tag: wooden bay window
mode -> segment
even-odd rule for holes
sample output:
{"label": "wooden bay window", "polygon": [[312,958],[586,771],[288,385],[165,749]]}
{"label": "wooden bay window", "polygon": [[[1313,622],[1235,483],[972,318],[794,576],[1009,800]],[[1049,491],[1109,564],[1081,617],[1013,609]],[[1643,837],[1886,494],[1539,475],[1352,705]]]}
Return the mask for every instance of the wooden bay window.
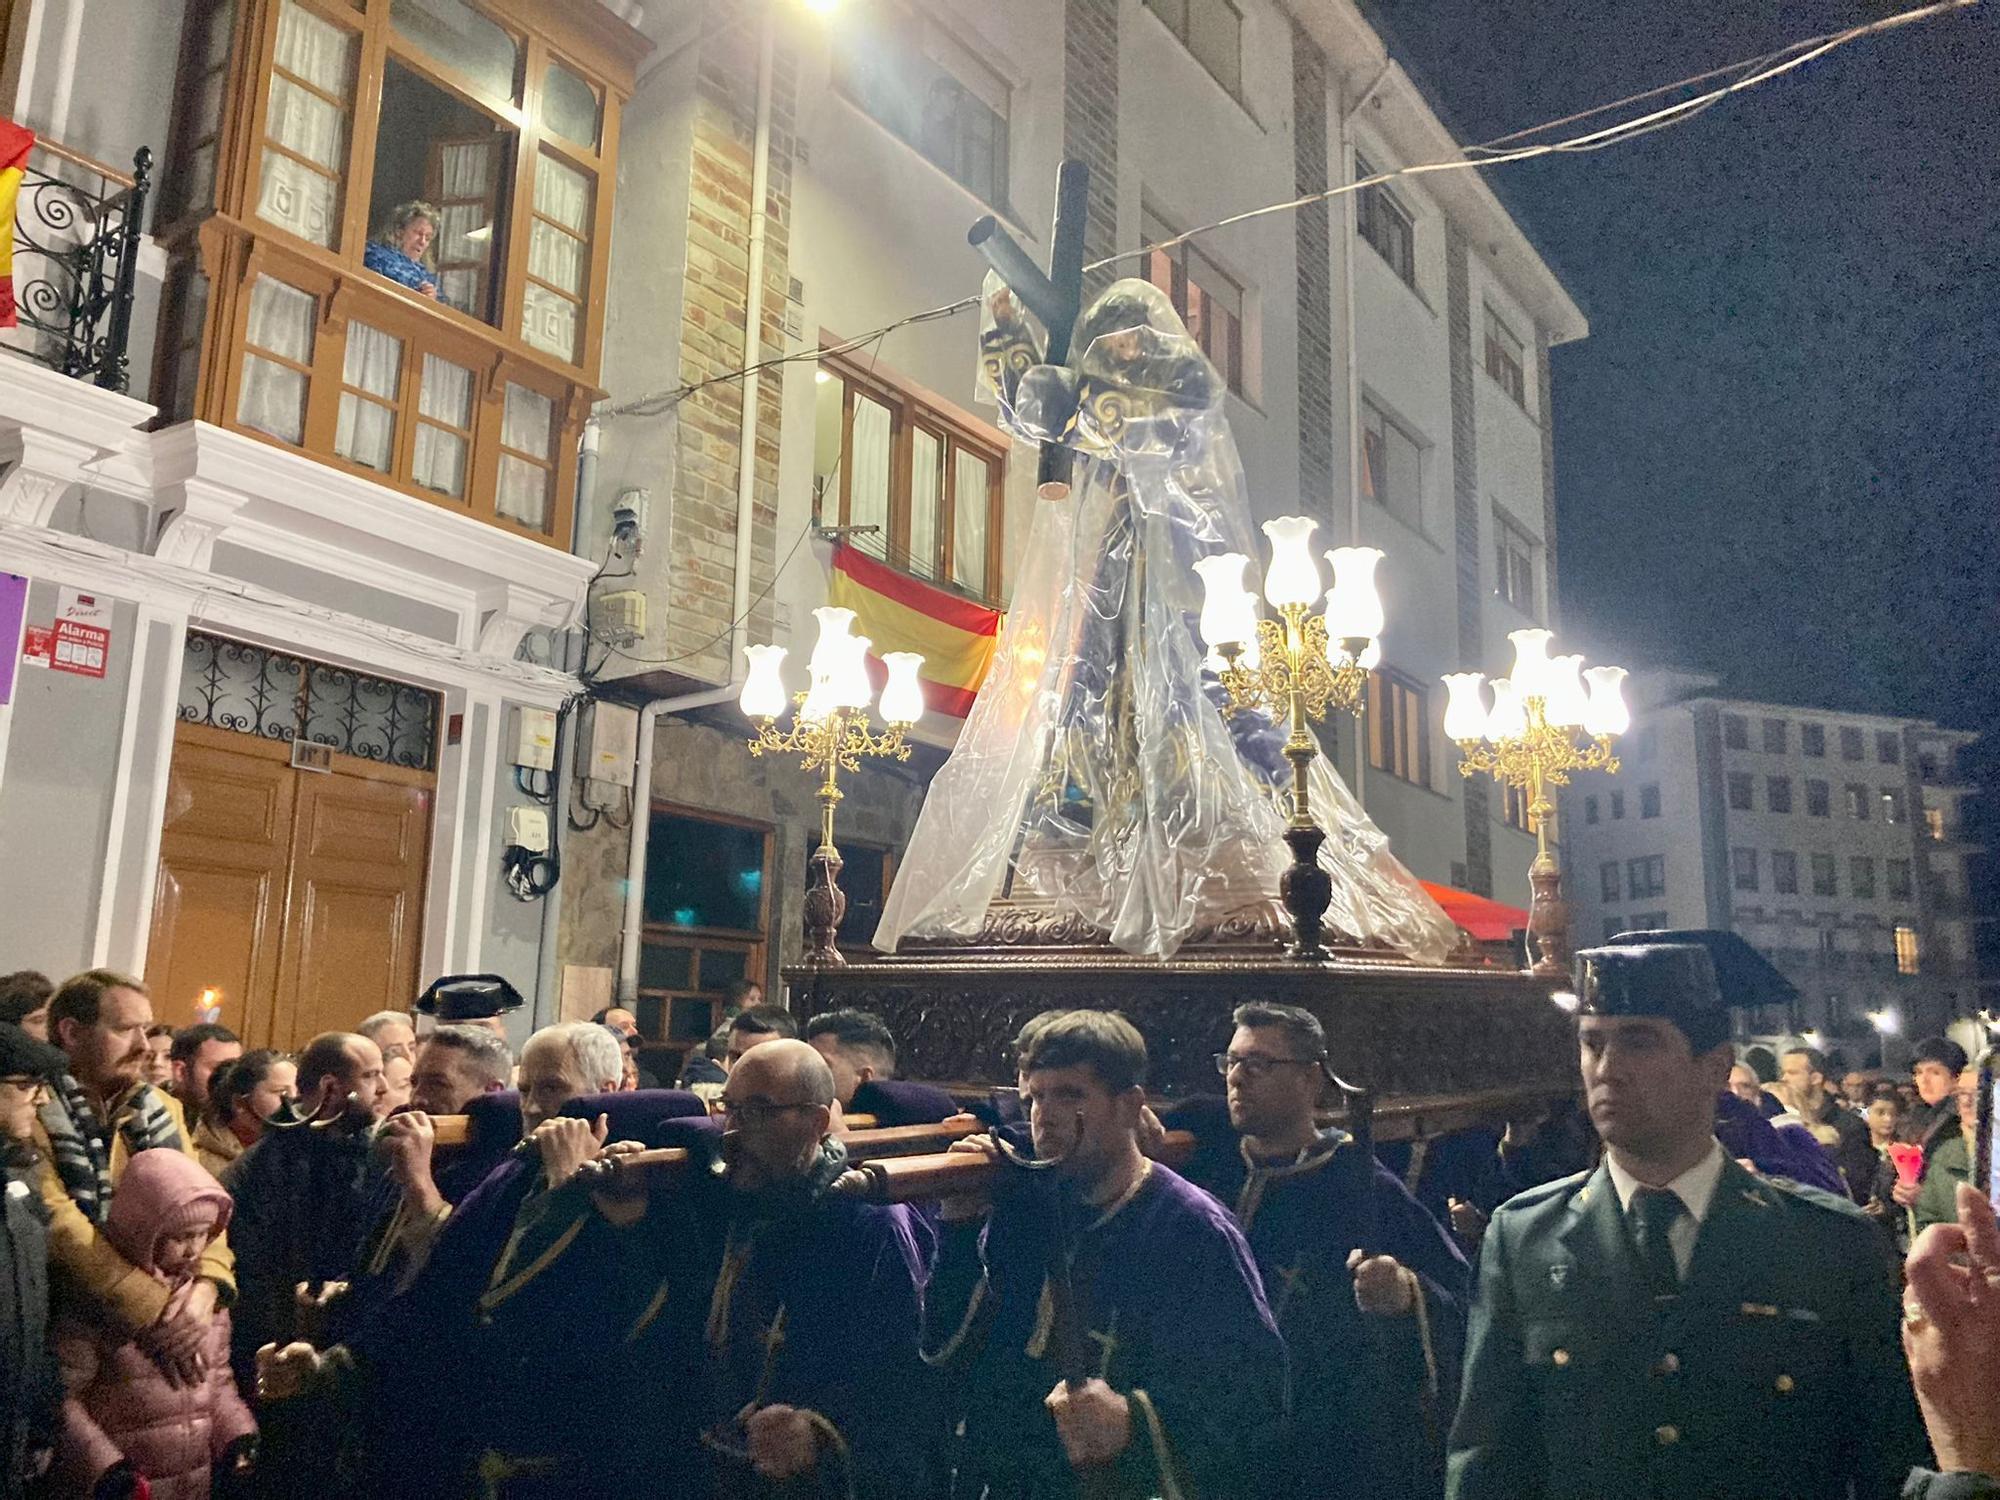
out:
{"label": "wooden bay window", "polygon": [[[177,120],[158,235],[171,257],[156,386],[169,419],[196,417],[272,440],[551,545],[568,545],[575,443],[597,387],[619,114],[647,41],[599,5],[484,0],[195,0],[184,34]],[[371,239],[388,244],[395,210],[410,201],[430,204],[436,235],[422,252],[365,259]]]}

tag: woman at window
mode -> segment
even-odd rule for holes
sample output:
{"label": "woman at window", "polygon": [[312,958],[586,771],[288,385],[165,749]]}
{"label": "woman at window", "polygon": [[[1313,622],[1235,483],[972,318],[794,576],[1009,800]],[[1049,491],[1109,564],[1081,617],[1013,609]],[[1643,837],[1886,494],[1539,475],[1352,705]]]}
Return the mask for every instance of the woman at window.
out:
{"label": "woman at window", "polygon": [[372,271],[435,300],[439,294],[430,252],[438,231],[439,209],[428,203],[414,199],[395,208],[383,230],[364,247],[364,265]]}

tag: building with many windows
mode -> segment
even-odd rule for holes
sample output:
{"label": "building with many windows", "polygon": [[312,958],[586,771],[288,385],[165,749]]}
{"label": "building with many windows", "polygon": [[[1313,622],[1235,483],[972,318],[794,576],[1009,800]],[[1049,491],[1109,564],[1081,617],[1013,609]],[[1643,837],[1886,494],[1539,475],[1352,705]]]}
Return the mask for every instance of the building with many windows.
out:
{"label": "building with many windows", "polygon": [[[1151,251],[1144,248],[1229,215],[1459,152],[1438,114],[1349,0],[848,0],[819,14],[780,0],[764,58],[761,5],[711,0],[647,10],[655,58],[626,108],[603,375],[617,409],[600,424],[599,495],[645,488],[646,544],[598,588],[646,595],[644,629],[592,651],[601,687],[665,703],[651,718],[651,849],[608,827],[570,836],[564,859],[610,881],[645,865],[621,909],[578,880],[568,900],[564,960],[580,969],[616,964],[647,1025],[684,1042],[711,1011],[720,975],[771,974],[797,941],[797,887],[813,837],[810,781],[794,765],[749,759],[732,683],[744,643],[778,641],[801,659],[834,567],[824,529],[959,608],[1004,609],[1036,507],[1034,453],[1011,445],[975,394],[975,329],[967,313],[878,330],[975,293],[985,270],[965,232],[989,213],[1044,259],[1058,165],[1067,156],[1091,166],[1086,259],[1160,285],[1220,372],[1257,519],[1304,511],[1320,521],[1317,545],[1377,544],[1390,623],[1364,721],[1328,727],[1337,762],[1418,874],[1527,904],[1525,813],[1460,777],[1441,729],[1442,672],[1505,666],[1507,630],[1550,621],[1554,574],[1549,347],[1586,334],[1583,316],[1505,207],[1475,172],[1400,180]],[[865,945],[902,844],[957,721],[937,712],[913,762],[846,777],[840,815],[851,907],[846,938]],[[760,299],[756,381],[740,380],[752,292]],[[723,844],[738,850],[726,867],[699,874],[689,852]],[[602,504],[583,526],[595,556],[607,542]],[[734,885],[727,923],[709,917],[716,884]]]}
{"label": "building with many windows", "polygon": [[1714,679],[1653,672],[1633,678],[1634,724],[1620,744],[1621,773],[1579,775],[1563,796],[1561,815],[1567,898],[1578,945],[1607,939],[1618,931],[1664,927],[1716,927],[1734,929],[1767,955],[1802,991],[1797,1009],[1743,1017],[1750,1030],[1868,1040],[1875,1016],[1892,1022],[1906,1038],[1931,1033],[1980,1006],[1973,910],[1968,900],[1964,799],[1972,793],[1959,762],[1974,736],[1923,721],[1736,701],[1712,696]]}

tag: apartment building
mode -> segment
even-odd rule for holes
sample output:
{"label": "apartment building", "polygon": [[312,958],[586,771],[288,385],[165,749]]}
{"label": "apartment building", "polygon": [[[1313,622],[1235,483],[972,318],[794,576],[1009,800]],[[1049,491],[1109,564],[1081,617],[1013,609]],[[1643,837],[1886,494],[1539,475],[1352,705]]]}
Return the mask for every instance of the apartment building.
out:
{"label": "apartment building", "polygon": [[1740,1018],[1747,1033],[1798,1033],[1806,1029],[1867,1047],[1881,1025],[1905,1039],[1933,1033],[1980,1006],[1973,909],[1967,899],[1967,859],[1976,849],[1966,836],[1962,804],[1971,791],[1959,759],[1975,736],[1922,721],[1713,697],[1714,679],[1653,672],[1634,679],[1635,724],[1623,741],[1620,774],[1579,776],[1562,800],[1566,885],[1577,942],[1599,941],[1625,929],[1720,926],[1740,933],[1782,969],[1802,993],[1792,1012],[1772,1008]]}

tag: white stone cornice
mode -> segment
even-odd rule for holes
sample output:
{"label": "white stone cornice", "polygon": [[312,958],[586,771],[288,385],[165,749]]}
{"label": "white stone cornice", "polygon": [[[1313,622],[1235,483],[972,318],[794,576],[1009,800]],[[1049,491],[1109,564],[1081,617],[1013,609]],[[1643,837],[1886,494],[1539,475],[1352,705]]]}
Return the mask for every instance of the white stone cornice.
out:
{"label": "white stone cornice", "polygon": [[33,428],[91,446],[98,454],[120,450],[135,431],[154,418],[157,408],[131,397],[61,374],[26,359],[0,358],[0,426]]}
{"label": "white stone cornice", "polygon": [[161,558],[132,552],[67,533],[0,522],[0,568],[153,606],[199,625],[428,686],[498,693],[510,700],[553,707],[581,689],[575,677],[542,665],[491,654],[300,601],[282,593]]}

